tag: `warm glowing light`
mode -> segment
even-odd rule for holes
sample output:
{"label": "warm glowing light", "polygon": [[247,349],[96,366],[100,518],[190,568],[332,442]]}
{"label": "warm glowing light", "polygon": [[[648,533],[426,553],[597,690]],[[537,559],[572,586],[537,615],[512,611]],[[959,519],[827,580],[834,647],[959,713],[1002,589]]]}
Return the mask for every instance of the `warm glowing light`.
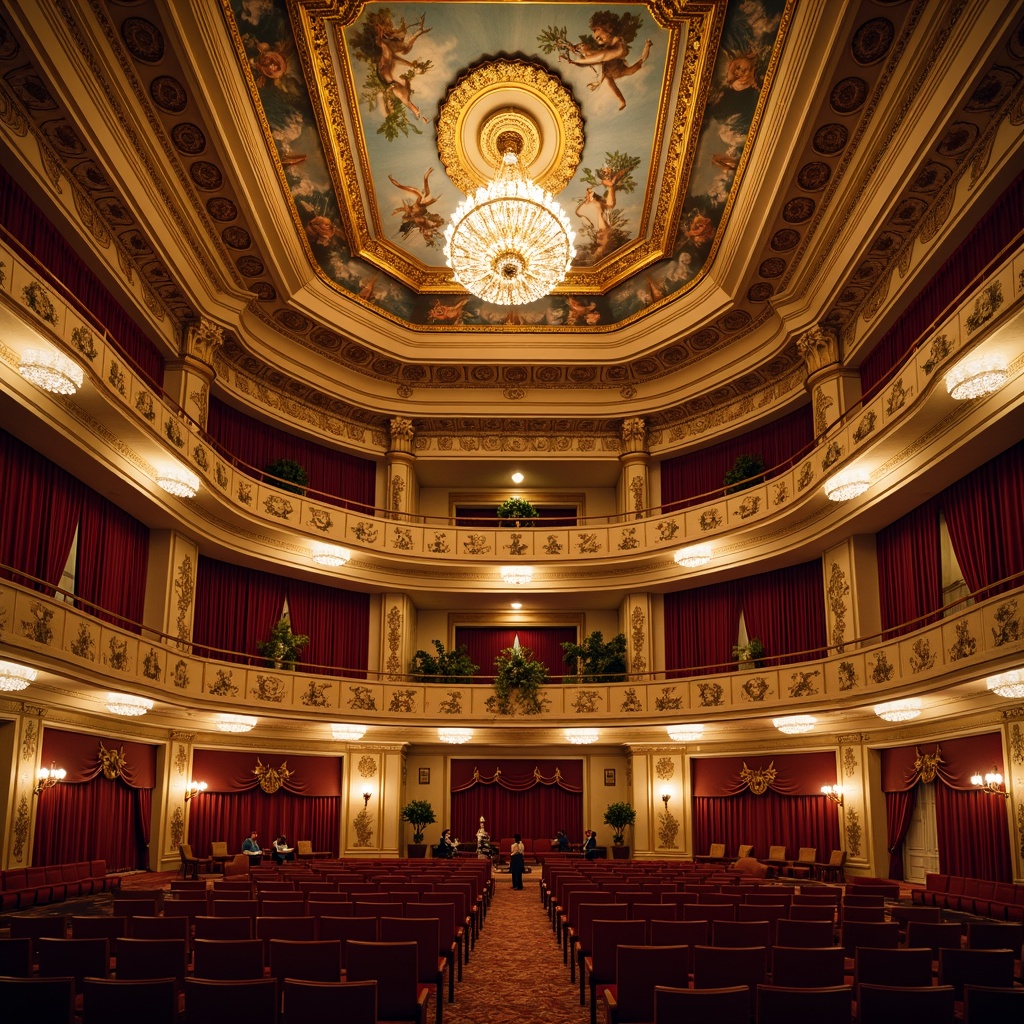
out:
{"label": "warm glowing light", "polygon": [[184,797],[186,803],[198,795],[206,791],[209,785],[204,781],[198,781],[192,780],[186,789]]}
{"label": "warm glowing light", "polygon": [[53,350],[28,350],[23,353],[19,365],[19,372],[26,379],[37,386],[51,393],[65,395],[74,395],[82,386],[84,379],[83,371],[77,363],[60,353]]}
{"label": "warm glowing light", "polygon": [[1006,382],[1008,375],[1006,360],[1000,353],[970,355],[948,371],[945,377],[946,388],[951,397],[957,400],[968,400],[978,398],[998,391]]}
{"label": "warm glowing light", "polygon": [[514,152],[506,152],[493,180],[460,202],[445,231],[444,256],[457,281],[478,298],[500,305],[523,305],[543,297],[564,280],[575,256],[574,235],[567,216],[555,199],[525,175]]}
{"label": "warm glowing light", "polygon": [[506,584],[517,586],[527,585],[532,582],[533,574],[533,567],[524,565],[522,566],[502,566],[499,571],[502,579]]}
{"label": "warm glowing light", "polygon": [[24,689],[37,678],[38,674],[37,670],[6,661],[0,661],[0,691],[9,692],[19,691]]}
{"label": "warm glowing light", "polygon": [[870,480],[868,475],[865,471],[851,468],[836,473],[827,480],[824,484],[826,495],[830,501],[840,502],[850,500],[864,493],[870,485]]}
{"label": "warm glowing light", "polygon": [[1009,798],[1009,793],[1003,788],[1003,776],[994,765],[991,771],[983,775],[979,772],[974,773],[971,777],[971,781],[972,785],[981,788],[984,792]]}
{"label": "warm glowing light", "polygon": [[220,731],[228,733],[245,733],[251,731],[256,725],[259,720],[255,717],[223,713],[217,717],[216,723],[216,728]]}
{"label": "warm glowing light", "polygon": [[521,610],[523,606],[521,602],[516,601],[511,603],[510,606],[513,610]]}
{"label": "warm glowing light", "polygon": [[37,773],[37,784],[33,792],[36,796],[44,791],[51,788],[64,780],[67,774],[66,770],[61,767],[57,767],[55,761],[51,761],[50,768],[41,767]]}
{"label": "warm glowing light", "polygon": [[874,711],[877,716],[889,722],[901,722],[913,720],[922,713],[922,701],[918,698],[908,698],[875,705]]}
{"label": "warm glowing light", "polygon": [[822,794],[826,796],[834,802],[840,805],[843,803],[843,789],[839,784],[833,785],[822,785],[821,790]]}
{"label": "warm glowing light", "polygon": [[511,475],[511,480],[516,484],[521,484],[525,478],[523,473],[517,471]]}
{"label": "warm glowing light", "polygon": [[986,682],[988,690],[1006,698],[1019,699],[1024,698],[1024,670],[1014,670],[989,677]]}
{"label": "warm glowing light", "polygon": [[666,729],[671,740],[675,742],[692,742],[700,740],[703,736],[704,730],[704,724],[679,724],[681,725],[670,726]]}
{"label": "warm glowing light", "polygon": [[785,734],[794,735],[806,733],[813,729],[817,720],[813,715],[795,715],[771,719],[773,726]]}
{"label": "warm glowing light", "polygon": [[366,727],[361,725],[338,723],[333,723],[331,726],[332,738],[337,741],[351,742],[355,742],[361,739],[366,731]]}
{"label": "warm glowing light", "polygon": [[326,545],[321,545],[316,548],[311,556],[313,561],[322,566],[329,567],[338,567],[343,566],[351,559],[351,551],[345,547]]}
{"label": "warm glowing light", "polygon": [[712,551],[709,545],[699,544],[677,550],[673,558],[678,566],[685,568],[699,567],[707,563],[712,558]]}
{"label": "warm glowing light", "polygon": [[463,728],[438,728],[438,737],[441,742],[451,744],[463,744],[467,742],[472,738],[473,732],[471,729]]}
{"label": "warm glowing light", "polygon": [[578,745],[596,743],[599,737],[599,733],[597,729],[566,729],[564,732],[566,739],[570,742]]}
{"label": "warm glowing light", "polygon": [[198,492],[200,484],[200,479],[196,474],[181,466],[168,466],[158,472],[156,482],[163,489],[174,496],[189,498],[194,497]]}
{"label": "warm glowing light", "polygon": [[112,693],[108,697],[105,706],[110,713],[125,717],[138,717],[144,715],[153,708],[154,702],[147,698],[129,694]]}

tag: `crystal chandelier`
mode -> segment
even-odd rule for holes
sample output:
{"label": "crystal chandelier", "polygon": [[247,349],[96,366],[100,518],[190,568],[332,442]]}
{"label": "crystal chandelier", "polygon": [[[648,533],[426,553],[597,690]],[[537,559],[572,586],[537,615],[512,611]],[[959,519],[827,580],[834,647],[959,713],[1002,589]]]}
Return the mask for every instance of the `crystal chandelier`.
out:
{"label": "crystal chandelier", "polygon": [[218,716],[216,723],[216,728],[220,731],[228,733],[246,733],[250,731],[254,728],[258,721],[256,717],[239,715],[225,713]]}
{"label": "crystal chandelier", "polygon": [[682,724],[668,727],[667,731],[671,740],[675,742],[694,742],[699,740],[703,737],[704,729],[704,724]]}
{"label": "crystal chandelier", "polygon": [[698,544],[677,550],[674,556],[674,560],[678,566],[685,568],[692,568],[701,566],[710,561],[712,554],[710,546],[705,544]]}
{"label": "crystal chandelier", "polygon": [[158,472],[156,483],[163,489],[174,496],[188,498],[194,497],[198,492],[200,480],[196,474],[181,466],[168,466]]}
{"label": "crystal chandelier", "polygon": [[591,744],[597,742],[599,734],[597,729],[566,729],[564,732],[567,740],[572,743],[578,745]]}
{"label": "crystal chandelier", "polygon": [[0,691],[9,692],[19,691],[28,687],[37,677],[37,670],[6,661],[0,661]]}
{"label": "crystal chandelier", "polygon": [[464,728],[438,728],[438,737],[441,742],[452,744],[463,744],[469,741],[472,737],[472,730]]}
{"label": "crystal chandelier", "polygon": [[815,726],[817,719],[810,715],[796,715],[771,719],[774,727],[785,734],[794,735],[802,734],[811,731]]}
{"label": "crystal chandelier", "polygon": [[970,400],[998,391],[1006,382],[1008,374],[1005,358],[999,354],[994,353],[968,357],[952,368],[945,376],[945,383],[949,395],[956,400]]}
{"label": "crystal chandelier", "polygon": [[988,690],[1002,697],[1016,699],[1024,698],[1024,670],[1014,670],[989,677],[986,682]]}
{"label": "crystal chandelier", "polygon": [[533,574],[533,569],[529,566],[502,566],[499,571],[502,579],[505,584],[519,586],[526,585],[532,582]]}
{"label": "crystal chandelier", "polygon": [[147,698],[129,694],[111,693],[105,705],[107,710],[112,714],[127,717],[138,717],[144,715],[153,708],[154,702]]}
{"label": "crystal chandelier", "polygon": [[824,486],[827,498],[835,502],[843,502],[859,496],[867,490],[870,485],[870,479],[865,471],[854,469],[847,469],[836,473],[827,480]]}
{"label": "crystal chandelier", "polygon": [[351,551],[344,547],[329,545],[320,545],[311,556],[313,561],[322,566],[329,567],[338,567],[343,566],[351,559]]}
{"label": "crystal chandelier", "polygon": [[575,236],[565,212],[552,196],[526,176],[519,163],[514,134],[505,140],[500,165],[492,181],[464,199],[457,208],[445,231],[444,256],[457,281],[478,298],[500,305],[524,305],[545,296],[564,279],[576,255]]}
{"label": "crystal chandelier", "polygon": [[331,724],[332,738],[337,741],[341,741],[354,742],[360,740],[366,732],[366,727],[357,725],[340,723]]}
{"label": "crystal chandelier", "polygon": [[23,377],[42,389],[55,394],[74,395],[82,386],[85,377],[82,368],[72,360],[60,353],[53,350],[28,350],[23,353],[19,365],[19,372]]}
{"label": "crystal chandelier", "polygon": [[874,711],[876,715],[886,721],[893,722],[901,722],[913,720],[922,714],[922,701],[917,698],[908,698],[880,704],[874,706]]}

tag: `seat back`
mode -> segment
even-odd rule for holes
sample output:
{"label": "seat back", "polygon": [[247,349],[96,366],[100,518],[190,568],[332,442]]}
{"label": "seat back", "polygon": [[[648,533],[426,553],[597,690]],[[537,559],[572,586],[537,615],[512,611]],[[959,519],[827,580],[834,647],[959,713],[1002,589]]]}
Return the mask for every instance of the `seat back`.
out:
{"label": "seat back", "polygon": [[625,921],[628,917],[629,908],[625,904],[617,903],[608,904],[585,903],[580,905],[577,936],[577,947],[580,955],[584,957],[591,955],[593,942],[593,925],[595,920],[618,920]]}
{"label": "seat back", "polygon": [[842,936],[841,941],[847,956],[853,958],[858,947],[867,947],[897,949],[899,942],[899,925],[895,922],[885,923],[850,921],[843,923],[841,932]]}
{"label": "seat back", "polygon": [[264,962],[269,964],[269,942],[273,939],[284,939],[300,941],[311,941],[315,939],[315,919],[311,916],[258,916],[255,921],[256,929],[256,938],[264,943]]}
{"label": "seat back", "polygon": [[738,947],[761,946],[768,948],[773,945],[773,930],[770,920],[759,919],[751,921],[726,921],[718,920],[713,923],[711,945],[723,947]]}
{"label": "seat back", "polygon": [[593,923],[593,932],[591,962],[591,985],[614,983],[616,976],[616,950],[621,945],[643,945],[646,931],[646,922],[633,920],[595,919]]}
{"label": "seat back", "polygon": [[[146,939],[167,938],[174,938],[186,940],[190,939],[190,924],[187,917],[165,917],[141,915],[131,919],[131,928],[130,937]],[[112,944],[112,948],[116,954],[116,944]]]}
{"label": "seat back", "polygon": [[953,985],[956,1000],[963,1000],[965,984],[992,987],[1013,987],[1014,951],[1009,949],[993,950],[961,949],[939,949],[939,985]]}
{"label": "seat back", "polygon": [[222,939],[197,939],[194,944],[193,955],[193,977],[220,980],[239,980],[263,978],[264,955],[262,942],[257,939],[226,940]]}
{"label": "seat back", "polygon": [[615,1017],[617,1024],[628,1024],[632,1022],[646,1022],[654,1020],[654,990],[656,986],[679,987],[686,981],[688,966],[688,950],[686,946],[619,945],[616,956],[615,999],[618,1008]]}
{"label": "seat back", "polygon": [[817,1024],[849,1024],[851,1019],[852,999],[852,987],[844,985],[810,988],[761,984],[757,986],[757,1024],[791,1024],[795,1021],[813,1021]]}
{"label": "seat back", "polygon": [[308,840],[298,840],[296,846],[296,852],[299,857],[312,857],[313,853],[312,842]]}
{"label": "seat back", "polygon": [[106,978],[109,974],[109,947],[107,938],[68,939],[43,937],[37,941],[38,972],[41,977],[74,977],[76,989],[80,994],[82,981],[86,977]]}
{"label": "seat back", "polygon": [[342,982],[334,983],[302,981],[286,979],[283,989],[284,1020],[289,1021],[342,1021],[346,1024],[377,1024],[377,985],[376,981]]}
{"label": "seat back", "polygon": [[840,946],[798,947],[776,945],[772,951],[772,984],[790,987],[831,987],[843,984],[845,976],[845,952]]}
{"label": "seat back", "polygon": [[764,946],[735,947],[698,946],[694,948],[693,988],[718,988],[743,984],[747,986],[749,995],[749,1011],[752,1017],[756,1008],[756,990],[758,985],[765,983],[767,951]]}
{"label": "seat back", "polygon": [[173,977],[180,988],[184,981],[187,964],[187,943],[185,939],[172,938],[145,939],[141,938],[125,938],[117,940],[116,951],[117,977],[121,979],[136,980]]}
{"label": "seat back", "polygon": [[194,939],[229,940],[248,940],[254,938],[254,919],[247,917],[215,917],[207,915],[199,915],[194,920]]}
{"label": "seat back", "polygon": [[860,947],[856,950],[854,979],[857,986],[863,983],[883,985],[926,986],[932,983],[932,954],[928,947],[884,949],[868,947]]}
{"label": "seat back", "polygon": [[243,1021],[247,1024],[278,1024],[278,982],[273,978],[242,980],[220,980],[200,978],[187,978],[184,987],[188,1024],[222,1024],[230,1020]]}
{"label": "seat back", "polygon": [[783,845],[771,845],[769,849],[768,857],[766,858],[769,862],[774,861],[784,861],[787,859],[786,854],[786,847]]}
{"label": "seat back", "polygon": [[75,983],[72,977],[47,978],[36,976],[28,978],[0,976],[0,1002],[7,1018],[51,1022],[55,1024],[72,1024],[75,999]]}
{"label": "seat back", "polygon": [[972,921],[967,924],[967,949],[1001,949],[1008,948],[1019,952],[1024,944],[1024,922],[1015,922]]}
{"label": "seat back", "polygon": [[914,947],[926,947],[930,949],[933,960],[937,960],[941,948],[957,949],[961,947],[962,926],[960,922],[922,922],[910,920],[906,926],[907,945]]}
{"label": "seat back", "polygon": [[415,942],[417,947],[417,981],[424,984],[435,984],[439,982],[442,969],[439,939],[439,922],[437,918],[381,918],[380,923],[380,942]]}
{"label": "seat back", "polygon": [[709,857],[721,859],[725,857],[726,845],[723,843],[711,843],[709,850]]}
{"label": "seat back", "polygon": [[1024,987],[996,987],[973,985],[965,985],[964,996],[964,1024],[982,1024],[987,1021],[1004,1021],[1021,1020],[1024,1015]]}
{"label": "seat back", "polygon": [[749,994],[745,985],[717,988],[699,989],[659,986],[655,986],[654,1011],[656,1021],[685,1021],[689,1024],[749,1024]]}
{"label": "seat back", "polygon": [[930,1024],[952,1024],[954,1017],[954,991],[952,985],[906,986],[889,986],[862,984],[858,989],[857,999],[860,1019],[871,1024],[905,1024],[909,1020],[925,1020]]}
{"label": "seat back", "polygon": [[800,847],[796,863],[803,865],[811,865],[815,863],[817,859],[817,848]]}
{"label": "seat back", "polygon": [[[362,942],[350,940],[347,945],[347,981],[377,981],[377,1011],[379,1019],[392,1021],[403,1020],[419,1020],[421,1000],[418,980],[417,947],[416,942]],[[426,995],[430,989],[423,989]]]}
{"label": "seat back", "polygon": [[177,1004],[176,981],[171,977],[128,980],[122,979],[113,980],[90,977],[83,982],[82,1024],[108,1024],[112,1021],[145,1021],[149,1024],[175,1024],[177,1017]]}
{"label": "seat back", "polygon": [[0,977],[30,977],[32,973],[32,941],[28,937],[0,939]]}
{"label": "seat back", "polygon": [[372,916],[358,916],[334,917],[326,915],[316,919],[316,935],[319,940],[337,940],[340,944],[340,953],[342,970],[346,967],[346,950],[348,940],[354,940],[370,942],[377,941],[379,937],[379,918]]}
{"label": "seat back", "polygon": [[742,844],[738,846],[737,859],[743,859],[753,857],[754,844]]}
{"label": "seat back", "polygon": [[211,857],[215,859],[220,858],[228,859],[231,856],[228,851],[228,846],[226,842],[214,841],[211,844]]}
{"label": "seat back", "polygon": [[282,985],[285,978],[294,978],[302,980],[336,982],[341,980],[341,943],[338,939],[302,940],[270,939],[269,972]]}
{"label": "seat back", "polygon": [[776,923],[776,944],[797,947],[830,947],[835,945],[835,935],[832,920],[805,920],[790,918],[780,918]]}

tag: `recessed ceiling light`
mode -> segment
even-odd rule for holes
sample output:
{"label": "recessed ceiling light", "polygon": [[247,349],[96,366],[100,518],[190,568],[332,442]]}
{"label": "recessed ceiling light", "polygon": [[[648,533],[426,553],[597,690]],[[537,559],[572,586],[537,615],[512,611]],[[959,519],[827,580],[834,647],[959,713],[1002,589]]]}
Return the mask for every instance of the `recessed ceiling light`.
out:
{"label": "recessed ceiling light", "polygon": [[510,607],[514,610],[521,610],[522,606],[522,602],[512,602]]}
{"label": "recessed ceiling light", "polygon": [[511,478],[514,483],[519,484],[523,482],[524,478],[524,474],[518,471],[512,474]]}

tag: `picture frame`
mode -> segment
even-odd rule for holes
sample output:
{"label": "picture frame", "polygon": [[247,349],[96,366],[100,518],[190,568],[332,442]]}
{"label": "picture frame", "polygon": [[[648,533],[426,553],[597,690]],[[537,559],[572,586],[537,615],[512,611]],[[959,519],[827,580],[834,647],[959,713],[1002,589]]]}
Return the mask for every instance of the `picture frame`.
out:
{"label": "picture frame", "polygon": [[604,782],[605,786],[616,786],[616,769],[612,768],[608,768],[604,770]]}
{"label": "picture frame", "polygon": [[418,780],[420,785],[430,785],[430,768],[419,768],[418,773]]}

